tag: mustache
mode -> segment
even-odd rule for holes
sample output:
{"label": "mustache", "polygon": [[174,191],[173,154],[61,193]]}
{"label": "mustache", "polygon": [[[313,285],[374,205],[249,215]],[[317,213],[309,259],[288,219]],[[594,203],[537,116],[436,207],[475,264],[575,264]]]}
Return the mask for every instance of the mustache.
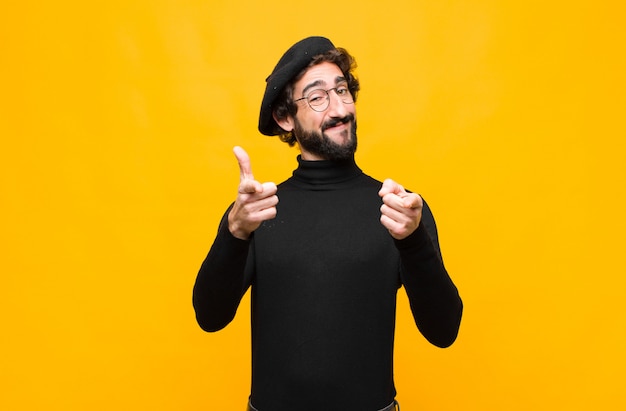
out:
{"label": "mustache", "polygon": [[322,131],[323,131],[341,124],[345,124],[354,120],[354,116],[353,114],[349,114],[341,118],[334,118],[329,120],[322,125]]}

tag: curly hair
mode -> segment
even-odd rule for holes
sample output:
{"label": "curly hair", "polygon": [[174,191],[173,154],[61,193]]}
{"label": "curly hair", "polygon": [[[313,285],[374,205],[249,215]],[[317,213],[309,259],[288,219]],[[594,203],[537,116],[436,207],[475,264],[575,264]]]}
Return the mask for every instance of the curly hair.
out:
{"label": "curly hair", "polygon": [[[344,48],[337,48],[314,57],[309,64],[288,83],[274,103],[274,115],[280,120],[285,119],[289,116],[295,117],[297,110],[297,106],[294,101],[293,97],[294,87],[295,83],[301,79],[309,68],[324,62],[334,63],[339,67],[347,81],[349,90],[355,102],[357,98],[357,94],[360,89],[360,85],[358,80],[353,73],[357,66],[354,58]],[[294,146],[297,141],[295,136],[292,131],[288,132],[279,127],[278,132],[280,140],[286,143],[290,146]]]}

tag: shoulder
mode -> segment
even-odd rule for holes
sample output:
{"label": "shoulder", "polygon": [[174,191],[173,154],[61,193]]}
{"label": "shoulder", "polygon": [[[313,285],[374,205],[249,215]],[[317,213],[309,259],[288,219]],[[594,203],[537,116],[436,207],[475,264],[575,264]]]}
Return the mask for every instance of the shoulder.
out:
{"label": "shoulder", "polygon": [[361,173],[361,179],[365,182],[371,185],[382,186],[382,181],[379,180],[374,178],[367,174],[363,173],[362,175]]}

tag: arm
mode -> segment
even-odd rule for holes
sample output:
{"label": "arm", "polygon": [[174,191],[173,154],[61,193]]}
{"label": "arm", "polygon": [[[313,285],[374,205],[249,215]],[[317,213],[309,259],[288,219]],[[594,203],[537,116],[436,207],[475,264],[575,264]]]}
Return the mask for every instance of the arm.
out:
{"label": "arm", "polygon": [[[246,273],[246,266],[254,232],[264,220],[274,218],[278,201],[276,194],[277,189],[275,184],[271,183],[262,184],[255,180],[252,174],[249,156],[241,147],[235,147],[234,152],[239,164],[240,172],[240,182],[236,200],[222,218],[215,241],[198,274],[193,292],[193,304],[199,326],[206,331],[216,331],[225,327],[234,317],[241,299],[250,284],[251,274]],[[254,262],[248,262],[248,267],[254,267]]]}
{"label": "arm", "polygon": [[448,347],[455,341],[459,329],[463,306],[457,290],[444,267],[439,248],[436,226],[431,212],[427,205],[419,195],[406,191],[403,187],[389,179],[384,182],[379,194],[383,200],[381,208],[381,222],[393,237],[401,259],[401,278],[408,295],[412,312],[418,328],[427,340],[438,347]]}
{"label": "arm", "polygon": [[456,287],[450,278],[444,266],[439,248],[435,221],[426,203],[423,203],[422,217],[418,228],[409,236],[401,240],[394,240],[400,253],[401,261],[401,279],[407,293],[412,311],[417,327],[427,340],[434,345],[443,348],[450,346],[456,340],[462,315],[463,305]]}
{"label": "arm", "polygon": [[242,240],[233,236],[227,228],[227,213],[222,220],[214,242],[198,273],[193,290],[193,305],[199,326],[204,330],[210,332],[218,331],[231,322],[234,317],[239,304],[249,285],[249,280],[245,281],[245,268],[250,246],[250,240]]}

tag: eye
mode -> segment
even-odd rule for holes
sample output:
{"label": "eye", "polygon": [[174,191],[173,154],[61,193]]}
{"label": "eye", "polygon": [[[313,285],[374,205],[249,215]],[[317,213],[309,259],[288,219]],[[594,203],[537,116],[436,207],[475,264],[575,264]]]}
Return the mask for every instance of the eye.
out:
{"label": "eye", "polygon": [[307,98],[308,102],[313,105],[320,104],[322,104],[326,98],[327,94],[322,90],[316,90],[311,92]]}
{"label": "eye", "polygon": [[348,94],[349,92],[348,88],[345,86],[341,86],[336,88],[336,91],[339,96],[344,96]]}

